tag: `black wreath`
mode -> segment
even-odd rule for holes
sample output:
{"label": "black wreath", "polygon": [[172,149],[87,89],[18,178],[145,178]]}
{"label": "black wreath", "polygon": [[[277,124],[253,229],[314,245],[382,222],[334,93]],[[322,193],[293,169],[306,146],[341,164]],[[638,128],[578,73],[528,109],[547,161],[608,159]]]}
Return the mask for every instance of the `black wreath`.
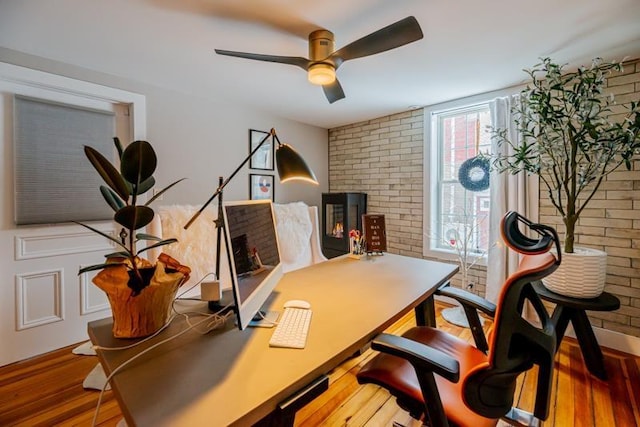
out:
{"label": "black wreath", "polygon": [[[459,169],[458,178],[461,185],[468,190],[474,192],[486,190],[489,186],[489,180],[490,176],[489,172],[490,166],[488,158],[477,156],[463,162]],[[477,174],[478,168],[482,173],[482,175]]]}

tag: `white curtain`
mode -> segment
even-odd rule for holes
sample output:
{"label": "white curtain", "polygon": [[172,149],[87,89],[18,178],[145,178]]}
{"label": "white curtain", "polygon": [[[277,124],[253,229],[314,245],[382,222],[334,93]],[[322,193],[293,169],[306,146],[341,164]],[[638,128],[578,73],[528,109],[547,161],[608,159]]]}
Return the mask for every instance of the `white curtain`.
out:
{"label": "white curtain", "polygon": [[[539,191],[539,181],[536,175],[528,176],[524,172],[514,175],[507,172],[502,174],[492,171],[490,175],[490,196],[491,204],[489,230],[490,247],[488,252],[486,293],[485,298],[495,303],[505,280],[517,267],[519,260],[518,254],[513,251],[508,251],[502,240],[499,227],[503,215],[508,211],[514,210],[536,223],[538,219]],[[507,128],[507,138],[518,146],[522,141],[522,136],[518,131],[511,112],[513,105],[519,101],[520,95],[497,98],[490,103],[490,111],[493,127],[498,128]],[[492,141],[492,153],[512,154],[513,148],[506,143],[499,147],[494,137]]]}

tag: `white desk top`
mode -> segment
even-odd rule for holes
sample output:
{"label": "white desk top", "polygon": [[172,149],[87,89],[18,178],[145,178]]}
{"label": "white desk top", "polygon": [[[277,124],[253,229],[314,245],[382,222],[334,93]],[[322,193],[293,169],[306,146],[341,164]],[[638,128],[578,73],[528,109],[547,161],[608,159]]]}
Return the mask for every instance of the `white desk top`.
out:
{"label": "white desk top", "polygon": [[[285,274],[264,310],[281,310],[284,302],[293,299],[302,299],[311,303],[313,315],[305,349],[270,348],[268,342],[273,331],[269,328],[250,328],[241,332],[229,322],[227,330],[203,335],[191,331],[141,357],[113,378],[112,385],[129,425],[147,426],[168,425],[176,426],[250,424],[256,422],[274,409],[277,404],[320,376],[327,373],[361,348],[375,336],[433,294],[436,288],[457,273],[458,266],[390,254],[357,261],[343,257]],[[107,373],[149,345],[184,329],[184,323],[180,321],[173,324],[159,336],[133,350],[114,352],[98,352]],[[93,342],[106,347],[122,345],[127,340],[116,340],[111,335],[111,318],[89,323],[89,333]]]}

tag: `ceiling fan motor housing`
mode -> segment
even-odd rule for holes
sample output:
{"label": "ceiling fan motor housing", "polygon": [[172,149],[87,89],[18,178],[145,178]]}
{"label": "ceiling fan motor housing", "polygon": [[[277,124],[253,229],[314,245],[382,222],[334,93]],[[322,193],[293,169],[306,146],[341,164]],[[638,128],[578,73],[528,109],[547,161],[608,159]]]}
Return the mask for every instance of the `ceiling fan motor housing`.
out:
{"label": "ceiling fan motor housing", "polygon": [[334,51],[334,34],[327,30],[316,30],[309,34],[309,59],[312,61],[321,61],[329,57]]}
{"label": "ceiling fan motor housing", "polygon": [[335,82],[335,66],[330,62],[322,62],[326,59],[334,52],[334,37],[333,33],[327,30],[316,30],[309,35],[309,58],[312,63],[308,69],[308,78],[311,83],[319,85],[326,85]]}

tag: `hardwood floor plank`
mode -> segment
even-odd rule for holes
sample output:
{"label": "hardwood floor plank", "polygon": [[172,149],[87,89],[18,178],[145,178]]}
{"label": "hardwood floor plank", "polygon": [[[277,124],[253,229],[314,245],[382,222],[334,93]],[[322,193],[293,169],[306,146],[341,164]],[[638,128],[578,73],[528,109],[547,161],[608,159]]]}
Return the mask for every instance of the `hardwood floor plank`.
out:
{"label": "hardwood floor plank", "polygon": [[422,423],[419,421],[414,419],[405,411],[399,408],[396,403],[394,398],[390,396],[383,406],[364,426],[367,427],[393,426],[416,427],[421,427]]}
{"label": "hardwood floor plank", "polygon": [[535,404],[535,395],[526,391],[535,389],[537,385],[537,368],[535,367],[533,369],[520,376],[521,380],[520,386],[522,391],[517,401],[514,400],[515,406],[523,410],[528,412],[532,412]]}
{"label": "hardwood floor plank", "polygon": [[[318,425],[323,426],[362,426],[377,411],[388,398],[388,393],[379,387],[371,384],[366,384],[358,388],[345,402]],[[359,425],[357,421],[361,421]]]}
{"label": "hardwood floor plank", "polygon": [[[563,410],[556,412],[555,424],[559,426],[574,426],[574,421],[573,404],[574,400],[571,374],[572,370],[570,363],[570,358],[568,348],[561,345],[556,357],[556,369],[558,373],[556,403],[556,409],[563,408]],[[569,406],[571,410],[564,409]]]}
{"label": "hardwood floor plank", "polygon": [[391,426],[395,420],[397,423],[396,419],[399,409],[393,397],[387,394],[387,399],[384,403],[363,426],[369,427],[386,426]]}
{"label": "hardwood floor plank", "polygon": [[[594,415],[593,422],[593,426],[616,426],[612,401],[614,397],[610,392],[610,386],[608,382],[603,381],[591,376],[591,380],[593,397],[593,411]],[[627,399],[629,397],[617,396],[618,399]],[[607,363],[605,358],[605,367],[608,368]],[[627,426],[619,426],[623,427]]]}
{"label": "hardwood floor plank", "polygon": [[[620,396],[627,393],[626,378],[621,359],[614,357],[609,357],[604,360],[608,375],[608,383],[610,390],[611,396]],[[613,412],[616,426],[631,426],[635,424],[633,409],[630,399],[612,399]]]}
{"label": "hardwood floor plank", "polygon": [[[92,418],[98,395],[97,393],[84,390],[82,386],[83,380],[98,362],[97,357],[73,355],[71,351],[75,345],[46,354],[39,358],[35,358],[5,366],[0,368],[0,377],[2,381],[0,388],[0,426],[49,426],[62,424],[67,420],[89,412]],[[105,394],[105,405],[115,406],[120,419],[120,412],[111,392]],[[75,425],[90,425],[90,421],[84,424]]]}
{"label": "hardwood floor plank", "polygon": [[360,386],[357,382],[354,375],[344,375],[338,380],[330,385],[330,390],[324,393],[303,408],[296,414],[295,421],[295,426],[309,427],[318,425],[330,415],[335,410],[341,406],[351,395],[357,391]]}
{"label": "hardwood floor plank", "polygon": [[593,410],[593,399],[590,375],[586,369],[582,360],[582,357],[579,346],[568,346],[569,350],[571,369],[571,376],[573,387],[573,395],[577,397],[574,403],[574,418],[576,427],[585,427],[593,425],[594,419]]}
{"label": "hardwood floor plank", "polygon": [[625,370],[627,377],[627,393],[630,399],[634,411],[634,415],[636,426],[640,425],[640,368],[638,360],[628,357],[624,357]]}

